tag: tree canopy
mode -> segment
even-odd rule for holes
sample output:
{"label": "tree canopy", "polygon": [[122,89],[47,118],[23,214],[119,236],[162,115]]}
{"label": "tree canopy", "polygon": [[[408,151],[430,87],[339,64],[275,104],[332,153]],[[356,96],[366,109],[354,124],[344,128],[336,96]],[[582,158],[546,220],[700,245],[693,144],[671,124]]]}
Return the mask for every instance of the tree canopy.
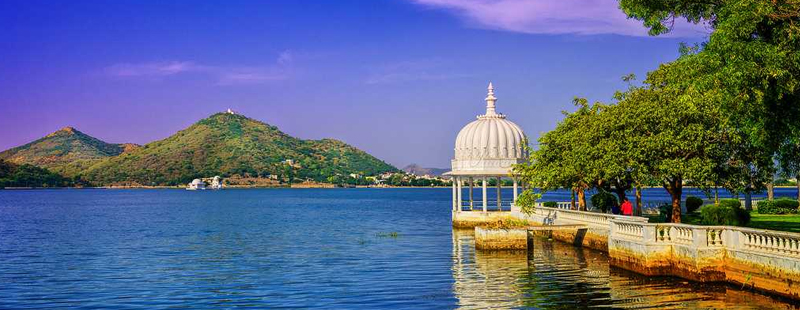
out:
{"label": "tree canopy", "polygon": [[672,195],[672,221],[680,222],[680,202],[683,184],[707,188],[721,186],[735,192],[750,192],[763,189],[777,171],[773,161],[777,159],[784,174],[798,176],[800,170],[800,116],[800,1],[758,0],[710,1],[683,0],[665,1],[643,0],[619,0],[619,7],[631,18],[640,20],[653,36],[670,32],[676,20],[705,24],[710,33],[707,41],[695,46],[681,45],[679,58],[650,71],[642,84],[618,93],[610,105],[599,103],[588,105],[586,99],[576,99],[577,111],[567,114],[555,129],[541,136],[538,149],[532,153],[531,162],[515,168],[523,179],[545,190],[564,188],[581,191],[592,187],[616,192],[622,200],[627,190],[634,186],[659,184]]}

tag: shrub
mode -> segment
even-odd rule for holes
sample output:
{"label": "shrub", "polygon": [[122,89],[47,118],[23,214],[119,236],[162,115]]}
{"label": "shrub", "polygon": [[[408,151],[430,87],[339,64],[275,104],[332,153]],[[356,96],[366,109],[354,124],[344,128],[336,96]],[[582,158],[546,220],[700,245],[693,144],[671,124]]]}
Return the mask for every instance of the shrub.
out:
{"label": "shrub", "polygon": [[781,209],[785,209],[790,211],[790,213],[793,213],[798,211],[798,205],[799,205],[798,201],[793,199],[787,198],[781,198],[774,201],[777,207]]}
{"label": "shrub", "polygon": [[738,200],[734,199],[723,199],[718,206],[716,205],[706,205],[701,208],[701,223],[705,225],[720,225],[743,226],[750,222],[750,213],[742,208]]}
{"label": "shrub", "polygon": [[557,202],[553,201],[547,201],[542,203],[544,207],[552,208],[556,208],[557,206]]}
{"label": "shrub", "polygon": [[608,192],[603,191],[599,191],[599,192],[591,197],[591,202],[594,207],[600,209],[604,214],[612,207],[617,205],[617,201],[616,197],[612,194]]}
{"label": "shrub", "polygon": [[692,213],[699,209],[703,204],[703,200],[701,198],[694,196],[688,196],[685,201],[685,205],[687,210],[687,213]]}
{"label": "shrub", "polygon": [[757,207],[757,212],[761,214],[785,214],[798,213],[798,201],[793,199],[785,198],[781,198],[772,201],[766,200],[758,202]]}
{"label": "shrub", "polygon": [[721,199],[719,203],[720,206],[723,206],[731,208],[741,208],[741,202],[737,199],[733,199],[730,198],[726,199]]}
{"label": "shrub", "polygon": [[667,203],[666,203],[659,206],[659,216],[658,221],[663,223],[667,223],[671,222],[672,206],[671,204]]}

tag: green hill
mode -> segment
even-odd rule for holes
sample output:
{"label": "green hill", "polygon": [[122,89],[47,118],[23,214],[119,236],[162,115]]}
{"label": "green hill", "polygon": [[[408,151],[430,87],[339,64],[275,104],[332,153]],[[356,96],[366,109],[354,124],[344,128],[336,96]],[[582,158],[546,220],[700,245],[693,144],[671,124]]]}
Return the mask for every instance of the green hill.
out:
{"label": "green hill", "polygon": [[269,125],[240,115],[220,113],[206,118],[166,139],[150,143],[138,148],[98,162],[83,172],[83,178],[99,184],[179,185],[187,183],[194,178],[218,175],[225,177],[233,175],[252,177],[266,177],[274,175],[283,180],[291,179],[324,181],[330,176],[357,173],[368,175],[398,170],[392,166],[358,149],[337,140],[303,140],[292,137]]}
{"label": "green hill", "polygon": [[135,149],[136,145],[124,144],[110,144],[83,133],[71,127],[65,127],[40,139],[24,145],[0,152],[0,160],[4,160],[17,165],[29,164],[48,169],[52,171],[66,175],[73,175],[103,159],[121,154],[127,149]]}

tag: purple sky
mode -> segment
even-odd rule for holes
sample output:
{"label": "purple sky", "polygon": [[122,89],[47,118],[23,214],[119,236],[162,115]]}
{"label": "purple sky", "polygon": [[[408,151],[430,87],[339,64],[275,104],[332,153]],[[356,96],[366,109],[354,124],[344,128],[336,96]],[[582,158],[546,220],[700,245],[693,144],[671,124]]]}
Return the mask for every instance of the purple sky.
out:
{"label": "purple sky", "polygon": [[0,122],[5,129],[0,138],[0,150],[24,144],[67,125],[109,142],[132,142],[142,144],[168,136],[206,116],[230,108],[248,116],[274,125],[299,138],[336,138],[356,146],[400,167],[410,163],[448,168],[456,134],[461,127],[483,112],[486,83],[493,81],[498,99],[498,110],[520,125],[532,139],[553,128],[564,110],[571,110],[574,95],[608,102],[614,91],[625,87],[619,77],[632,72],[643,78],[645,73],[678,56],[678,43],[702,41],[708,32],[703,26],[677,25],[674,35],[652,38],[638,22],[625,19],[614,1],[582,0],[548,1],[500,0],[274,1],[73,1],[7,0],[0,2]]}

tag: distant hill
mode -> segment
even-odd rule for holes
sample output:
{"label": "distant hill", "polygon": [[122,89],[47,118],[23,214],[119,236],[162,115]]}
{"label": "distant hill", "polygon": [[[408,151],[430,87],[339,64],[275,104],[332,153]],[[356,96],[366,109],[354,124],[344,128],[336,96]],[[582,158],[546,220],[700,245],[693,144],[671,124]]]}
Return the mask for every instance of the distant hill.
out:
{"label": "distant hill", "polygon": [[188,183],[194,178],[218,175],[223,176],[236,175],[254,177],[264,177],[275,175],[282,179],[311,179],[323,182],[334,176],[355,173],[370,175],[397,170],[396,168],[348,144],[333,139],[313,140],[302,140],[283,133],[276,127],[236,114],[218,113],[200,121],[169,137],[122,153],[118,156],[105,158],[82,172],[84,178],[97,184],[175,185]]}
{"label": "distant hill", "polygon": [[444,173],[451,170],[450,169],[434,168],[424,168],[416,164],[411,164],[401,169],[407,173],[418,175],[425,175],[440,176]]}
{"label": "distant hill", "polygon": [[132,144],[111,144],[90,136],[72,127],[65,127],[42,138],[24,145],[0,152],[0,160],[4,160],[17,165],[28,164],[33,165],[66,175],[73,175],[105,158],[116,156],[122,153],[127,149],[134,149],[139,146]]}

